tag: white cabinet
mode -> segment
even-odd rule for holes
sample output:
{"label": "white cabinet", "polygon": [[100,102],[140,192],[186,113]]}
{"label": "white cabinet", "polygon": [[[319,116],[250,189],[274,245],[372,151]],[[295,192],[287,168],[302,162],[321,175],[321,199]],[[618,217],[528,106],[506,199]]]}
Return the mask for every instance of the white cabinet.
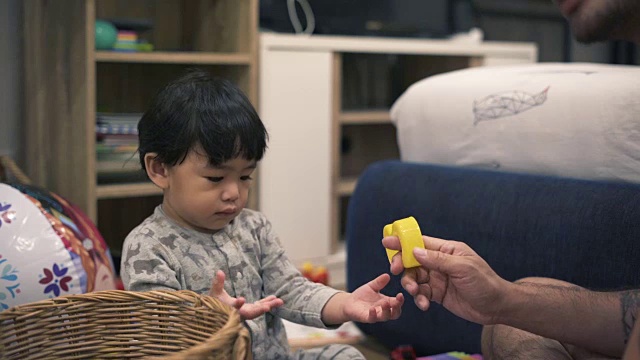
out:
{"label": "white cabinet", "polygon": [[323,263],[321,259],[339,251],[348,199],[356,184],[358,174],[371,162],[398,155],[394,128],[390,123],[388,109],[395,98],[412,83],[430,75],[471,66],[498,65],[536,62],[537,50],[534,44],[514,43],[471,42],[462,40],[436,40],[293,35],[267,33],[260,36],[259,112],[270,134],[269,149],[260,166],[259,197],[260,208],[272,222],[290,258],[297,262],[309,259]]}

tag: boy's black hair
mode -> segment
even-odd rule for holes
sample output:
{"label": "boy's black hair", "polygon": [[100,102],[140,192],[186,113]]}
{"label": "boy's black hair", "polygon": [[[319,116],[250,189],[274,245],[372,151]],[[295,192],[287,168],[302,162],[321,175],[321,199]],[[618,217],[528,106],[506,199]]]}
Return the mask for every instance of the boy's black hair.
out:
{"label": "boy's black hair", "polygon": [[141,165],[145,169],[144,157],[148,153],[157,153],[157,159],[163,163],[173,166],[183,162],[189,151],[199,144],[208,157],[210,164],[216,166],[240,156],[248,160],[261,161],[267,146],[268,134],[260,118],[248,99],[238,87],[228,80],[213,77],[201,70],[195,69],[168,84],[157,94],[150,107],[143,115],[138,125],[139,141],[139,153]]}

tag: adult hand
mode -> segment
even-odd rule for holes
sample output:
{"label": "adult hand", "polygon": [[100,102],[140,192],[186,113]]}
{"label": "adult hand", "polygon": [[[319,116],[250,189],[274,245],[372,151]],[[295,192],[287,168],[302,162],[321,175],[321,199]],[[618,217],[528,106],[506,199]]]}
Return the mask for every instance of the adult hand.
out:
{"label": "adult hand", "polygon": [[[431,237],[423,236],[425,250],[417,248],[413,250],[414,255],[421,266],[416,268],[404,269],[401,258],[401,252],[394,256],[391,266],[391,272],[396,275],[404,272],[401,282],[404,289],[412,295],[418,308],[425,311],[429,308],[431,301],[441,304],[454,314],[467,320],[481,324],[493,324],[502,306],[502,301],[513,284],[498,276],[488,264],[468,246],[461,242],[449,241]],[[400,242],[398,238],[393,235],[382,239],[383,245],[387,248],[401,251]]]}
{"label": "adult hand", "polygon": [[283,300],[271,295],[254,303],[247,304],[244,297],[240,297],[236,298],[229,295],[224,289],[225,273],[218,269],[214,278],[212,286],[209,292],[209,296],[215,297],[238,310],[244,320],[250,320],[260,316],[265,313],[269,312],[273,309],[283,305]]}
{"label": "adult hand", "polygon": [[346,318],[353,321],[364,323],[372,323],[397,319],[401,314],[401,309],[404,302],[404,297],[402,293],[398,293],[395,297],[388,297],[379,292],[390,282],[390,276],[387,274],[382,274],[375,279],[360,287],[350,294],[348,299],[344,303],[343,311]]}

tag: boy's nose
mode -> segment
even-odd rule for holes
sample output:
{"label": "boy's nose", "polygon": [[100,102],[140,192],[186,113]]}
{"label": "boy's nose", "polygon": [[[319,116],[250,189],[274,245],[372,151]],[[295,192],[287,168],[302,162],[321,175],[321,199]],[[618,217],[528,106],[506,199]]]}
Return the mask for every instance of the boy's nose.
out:
{"label": "boy's nose", "polygon": [[238,199],[239,195],[239,188],[238,184],[234,183],[231,183],[226,187],[224,192],[223,193],[223,200],[226,201],[234,201]]}

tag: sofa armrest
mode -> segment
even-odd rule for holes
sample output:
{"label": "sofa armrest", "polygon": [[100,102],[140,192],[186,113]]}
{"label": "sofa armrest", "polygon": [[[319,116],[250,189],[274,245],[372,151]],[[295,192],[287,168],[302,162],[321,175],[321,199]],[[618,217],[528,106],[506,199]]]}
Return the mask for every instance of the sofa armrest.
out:
{"label": "sofa armrest", "polygon": [[[466,242],[493,267],[499,275],[509,280],[532,276],[552,277],[594,289],[615,289],[640,285],[640,272],[637,265],[640,258],[640,184],[611,183],[473,169],[394,161],[374,163],[364,172],[350,201],[347,219],[347,285],[351,291],[382,273],[389,271],[389,264],[380,241],[384,224],[412,215],[418,220],[423,234]],[[412,344],[419,354],[432,354],[455,350],[473,353],[479,352],[481,327],[456,317],[437,304],[426,312],[420,311],[409,297],[400,320],[370,325],[359,324],[362,330],[391,348],[401,344]],[[402,290],[397,276],[384,292],[390,295]]]}

